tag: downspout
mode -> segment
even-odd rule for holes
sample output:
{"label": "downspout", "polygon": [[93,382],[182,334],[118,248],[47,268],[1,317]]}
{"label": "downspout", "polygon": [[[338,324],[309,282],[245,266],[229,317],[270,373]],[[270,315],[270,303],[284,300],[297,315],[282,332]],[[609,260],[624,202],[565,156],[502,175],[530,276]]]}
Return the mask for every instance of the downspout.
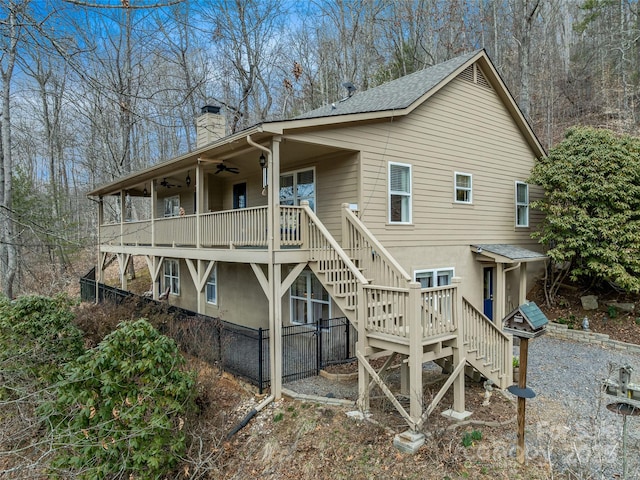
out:
{"label": "downspout", "polygon": [[239,431],[246,426],[253,417],[265,407],[274,400],[275,396],[272,394],[267,397],[255,407],[250,410],[245,416],[226,436],[227,441]]}
{"label": "downspout", "polygon": [[521,262],[518,262],[517,264],[513,266],[503,270],[503,274],[505,274],[513,270],[520,268],[521,264]]}
{"label": "downspout", "polygon": [[[275,399],[275,396],[273,392],[248,413],[240,423],[228,434],[227,438],[230,438],[241,429],[261,410]],[[248,144],[266,153],[267,155],[267,168],[272,168],[272,153],[270,149],[253,141],[250,135],[246,135],[246,139]],[[272,263],[274,260],[274,237],[273,228],[269,228],[270,232],[268,242],[269,258]],[[273,226],[273,205],[268,201],[268,214],[269,224]],[[276,302],[275,298],[271,300]],[[280,301],[279,297],[277,301]],[[270,347],[274,347],[271,344]]]}

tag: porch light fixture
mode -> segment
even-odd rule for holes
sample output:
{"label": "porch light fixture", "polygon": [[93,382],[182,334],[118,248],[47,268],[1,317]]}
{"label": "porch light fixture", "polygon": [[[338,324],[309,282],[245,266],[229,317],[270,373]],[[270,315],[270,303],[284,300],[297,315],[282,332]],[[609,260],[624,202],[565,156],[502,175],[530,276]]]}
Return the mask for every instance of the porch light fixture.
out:
{"label": "porch light fixture", "polygon": [[267,161],[265,156],[263,152],[259,158],[259,162],[261,169],[262,167],[263,185],[263,194],[264,196],[264,191],[268,184],[267,167]]}
{"label": "porch light fixture", "polygon": [[187,187],[189,187],[191,183],[191,179],[189,174],[189,170],[187,174],[187,175],[185,179],[185,180]]}
{"label": "porch light fixture", "polygon": [[145,198],[148,194],[148,192],[145,184],[143,191],[143,195]]}

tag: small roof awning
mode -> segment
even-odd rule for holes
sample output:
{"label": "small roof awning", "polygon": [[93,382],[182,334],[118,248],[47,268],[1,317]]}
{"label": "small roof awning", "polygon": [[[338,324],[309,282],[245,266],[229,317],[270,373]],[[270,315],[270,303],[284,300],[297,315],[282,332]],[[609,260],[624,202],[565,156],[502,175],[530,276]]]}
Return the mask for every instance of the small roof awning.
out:
{"label": "small roof awning", "polygon": [[479,244],[477,245],[471,245],[471,251],[479,255],[478,260],[492,260],[498,263],[508,263],[545,261],[548,257],[542,253],[527,249],[516,245],[502,244]]}

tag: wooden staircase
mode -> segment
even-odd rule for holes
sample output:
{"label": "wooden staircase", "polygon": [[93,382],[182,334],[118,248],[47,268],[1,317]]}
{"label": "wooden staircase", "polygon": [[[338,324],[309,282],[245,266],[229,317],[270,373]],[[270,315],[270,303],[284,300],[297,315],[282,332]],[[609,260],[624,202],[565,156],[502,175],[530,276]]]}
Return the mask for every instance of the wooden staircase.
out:
{"label": "wooden staircase", "polygon": [[[452,348],[462,344],[461,356],[466,362],[469,372],[476,372],[493,381],[498,388],[505,388],[512,383],[512,338],[502,333],[493,323],[466,300],[459,297],[456,286],[421,289],[368,230],[351,210],[343,208],[342,246],[336,241],[307,205],[303,205],[306,214],[305,227],[306,243],[309,250],[309,267],[353,325],[367,336],[368,344],[376,346],[380,350],[387,350],[409,356],[411,342],[415,342],[416,333],[421,343],[422,358],[441,359],[450,363],[452,370],[460,371],[461,365],[453,365]],[[456,343],[456,338],[461,335],[462,343]]]}

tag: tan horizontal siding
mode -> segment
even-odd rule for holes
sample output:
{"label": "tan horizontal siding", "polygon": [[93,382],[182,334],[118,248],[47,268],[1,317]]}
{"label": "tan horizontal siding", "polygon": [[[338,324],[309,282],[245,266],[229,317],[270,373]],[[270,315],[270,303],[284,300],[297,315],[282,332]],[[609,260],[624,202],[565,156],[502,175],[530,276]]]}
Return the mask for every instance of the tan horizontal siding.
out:
{"label": "tan horizontal siding", "polygon": [[316,168],[316,213],[332,234],[339,240],[341,236],[341,204],[346,203],[358,203],[358,158],[356,154],[345,156],[326,158],[319,162]]}
{"label": "tan horizontal siding", "polygon": [[[534,161],[534,154],[510,115],[495,92],[457,78],[407,116],[384,122],[357,125],[349,128],[333,129],[296,135],[298,140],[361,150],[359,205],[364,221],[386,247],[465,245],[472,243],[512,243],[535,246],[536,242],[529,237],[534,228],[515,228],[515,181],[526,181]],[[412,164],[413,225],[388,225],[387,170],[390,161]],[[473,181],[473,203],[469,205],[454,203],[454,172],[471,173]],[[539,221],[540,214],[530,211],[530,226]],[[338,179],[332,193],[336,194],[342,187]],[[534,189],[530,187],[530,200],[534,199]]]}

